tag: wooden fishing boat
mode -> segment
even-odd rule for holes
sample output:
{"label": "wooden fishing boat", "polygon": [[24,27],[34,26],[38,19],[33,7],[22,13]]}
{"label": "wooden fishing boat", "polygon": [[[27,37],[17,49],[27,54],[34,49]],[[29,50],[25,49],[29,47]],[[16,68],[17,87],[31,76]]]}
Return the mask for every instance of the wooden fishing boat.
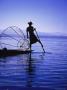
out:
{"label": "wooden fishing boat", "polygon": [[9,50],[11,49],[7,50],[5,47],[4,49],[0,49],[0,57],[12,56],[20,54],[27,54],[32,52],[29,50],[24,51],[20,50],[16,49],[18,50],[11,50],[13,49]]}
{"label": "wooden fishing boat", "polygon": [[11,56],[21,54],[27,54],[31,52],[29,48],[29,42],[25,36],[22,30],[19,28],[15,26],[11,26],[7,28],[3,30],[3,31],[0,35],[0,57]]}

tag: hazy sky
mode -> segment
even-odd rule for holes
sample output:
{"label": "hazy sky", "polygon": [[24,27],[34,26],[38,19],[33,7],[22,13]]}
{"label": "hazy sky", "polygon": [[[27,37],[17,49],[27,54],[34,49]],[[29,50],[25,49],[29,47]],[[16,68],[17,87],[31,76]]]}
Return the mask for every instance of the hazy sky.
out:
{"label": "hazy sky", "polygon": [[28,25],[27,22],[31,20],[33,23],[33,24],[37,29],[37,31],[47,32],[52,33],[57,32],[55,33],[59,32],[65,34],[67,34],[67,0],[0,0],[0,29],[3,29],[8,27],[9,26],[15,25],[24,30],[25,30]]}

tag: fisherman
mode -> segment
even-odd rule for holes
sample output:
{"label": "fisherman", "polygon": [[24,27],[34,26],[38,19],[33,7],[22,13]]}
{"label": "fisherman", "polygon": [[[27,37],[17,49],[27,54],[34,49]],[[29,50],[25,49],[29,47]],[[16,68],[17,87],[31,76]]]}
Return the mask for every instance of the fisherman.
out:
{"label": "fisherman", "polygon": [[[27,38],[29,38],[30,42],[30,51],[31,49],[31,45],[37,42],[39,42],[41,45],[44,52],[45,52],[45,51],[41,42],[36,31],[36,30],[32,25],[33,23],[31,21],[27,23],[30,25],[28,26],[26,31],[27,33]],[[35,35],[34,30],[36,32],[37,36]]]}

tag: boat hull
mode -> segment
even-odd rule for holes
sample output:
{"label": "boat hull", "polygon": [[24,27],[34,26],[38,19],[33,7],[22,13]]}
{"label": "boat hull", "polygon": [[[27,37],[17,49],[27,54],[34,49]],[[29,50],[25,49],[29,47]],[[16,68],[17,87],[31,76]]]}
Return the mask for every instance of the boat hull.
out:
{"label": "boat hull", "polygon": [[12,56],[20,54],[27,54],[32,52],[30,50],[26,51],[16,50],[0,50],[0,57],[11,56]]}

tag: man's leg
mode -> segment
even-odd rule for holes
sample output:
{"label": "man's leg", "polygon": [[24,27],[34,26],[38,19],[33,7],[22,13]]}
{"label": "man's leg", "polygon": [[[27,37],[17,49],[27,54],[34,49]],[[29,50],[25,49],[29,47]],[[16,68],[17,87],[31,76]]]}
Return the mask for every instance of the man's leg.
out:
{"label": "man's leg", "polygon": [[45,54],[45,51],[43,45],[39,39],[38,41],[41,45],[44,52]]}

